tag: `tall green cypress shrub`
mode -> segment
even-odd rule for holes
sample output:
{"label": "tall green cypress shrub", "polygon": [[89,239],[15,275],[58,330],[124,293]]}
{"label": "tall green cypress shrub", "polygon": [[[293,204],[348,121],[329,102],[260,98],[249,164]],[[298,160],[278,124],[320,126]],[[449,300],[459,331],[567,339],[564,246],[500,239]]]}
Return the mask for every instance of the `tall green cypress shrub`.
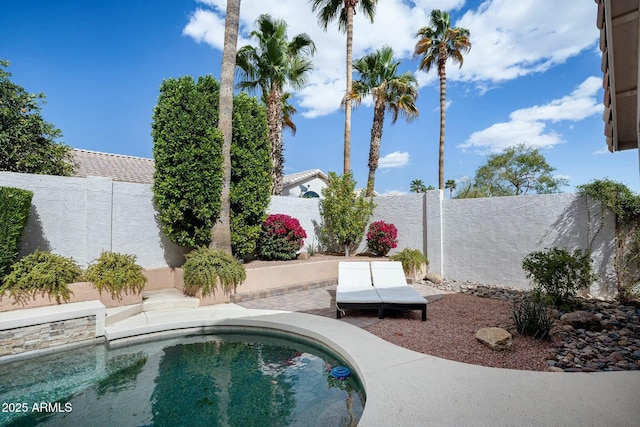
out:
{"label": "tall green cypress shrub", "polygon": [[[195,82],[191,76],[165,80],[161,87],[158,103],[154,111],[152,130],[156,167],[153,190],[158,216],[163,225],[163,232],[176,244],[186,247],[209,246],[211,225],[219,218],[222,175],[222,160],[221,156],[222,136],[217,129],[218,113],[219,83],[211,76],[204,76]],[[241,93],[234,100],[232,156],[231,215],[232,249],[236,256],[244,256],[253,253],[260,228],[270,201],[270,147],[267,136],[266,110],[256,99]]]}
{"label": "tall green cypress shrub", "polygon": [[241,257],[254,253],[262,225],[266,217],[266,211],[270,202],[270,190],[272,185],[270,147],[266,116],[266,109],[255,97],[251,97],[244,93],[240,93],[234,100],[233,131],[233,141],[231,149],[232,170],[231,197],[231,224],[232,246],[234,254]]}
{"label": "tall green cypress shrub", "polygon": [[18,251],[23,232],[28,220],[33,194],[31,191],[16,188],[6,187],[0,187],[0,283],[4,276],[8,273],[11,265],[14,261]]}
{"label": "tall green cypress shrub", "polygon": [[153,188],[154,199],[163,228],[163,232],[175,243],[181,246],[190,247],[208,245],[210,240],[210,230],[220,211],[220,197],[222,177],[221,154],[222,135],[216,129],[217,113],[213,114],[211,88],[218,85],[212,83],[213,78],[209,76],[202,78],[196,83],[190,75],[176,79],[166,79],[161,85],[159,98],[153,114],[152,134],[154,142],[155,171]]}

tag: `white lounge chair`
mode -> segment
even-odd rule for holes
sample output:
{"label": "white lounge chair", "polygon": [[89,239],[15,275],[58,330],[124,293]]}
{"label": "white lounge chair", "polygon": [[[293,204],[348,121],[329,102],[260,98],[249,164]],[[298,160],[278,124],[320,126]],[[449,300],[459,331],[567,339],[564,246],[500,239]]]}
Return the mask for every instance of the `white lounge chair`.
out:
{"label": "white lounge chair", "polygon": [[379,317],[384,318],[384,309],[409,310],[421,310],[422,314],[422,321],[426,321],[427,313],[427,300],[411,287],[407,285],[405,276],[401,262],[381,262],[373,261],[371,265],[373,284],[382,301],[382,306],[379,311]]}
{"label": "white lounge chair", "polygon": [[379,309],[379,316],[382,305],[380,297],[372,285],[370,266],[368,262],[339,262],[339,271],[338,284],[336,290],[336,297],[337,319],[341,318],[345,309]]}

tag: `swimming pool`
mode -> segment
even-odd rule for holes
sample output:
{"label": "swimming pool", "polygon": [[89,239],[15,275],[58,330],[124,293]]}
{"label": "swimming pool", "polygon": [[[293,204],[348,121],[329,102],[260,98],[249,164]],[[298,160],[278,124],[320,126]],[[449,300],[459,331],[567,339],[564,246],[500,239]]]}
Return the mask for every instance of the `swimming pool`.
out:
{"label": "swimming pool", "polygon": [[0,404],[0,425],[31,426],[35,425],[76,426],[80,425],[157,426],[355,426],[362,415],[365,399],[363,387],[355,375],[341,381],[329,375],[332,368],[345,362],[324,348],[297,338],[266,334],[228,332],[153,341],[112,349],[101,345],[81,348],[33,359],[0,365]]}

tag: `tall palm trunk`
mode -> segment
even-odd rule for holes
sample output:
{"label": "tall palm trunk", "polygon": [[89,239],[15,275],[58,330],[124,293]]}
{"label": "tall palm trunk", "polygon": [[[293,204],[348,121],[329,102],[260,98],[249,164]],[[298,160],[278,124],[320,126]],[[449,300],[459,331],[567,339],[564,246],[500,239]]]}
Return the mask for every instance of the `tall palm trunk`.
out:
{"label": "tall palm trunk", "polygon": [[231,243],[230,216],[231,156],[233,105],[233,91],[240,9],[241,0],[228,0],[226,12],[224,44],[221,72],[218,127],[224,138],[222,150],[223,166],[223,178],[221,196],[221,205],[220,218],[213,225],[211,231],[211,242],[210,247],[232,254]]}
{"label": "tall palm trunk", "polygon": [[282,88],[274,84],[271,88],[267,101],[267,111],[268,135],[271,146],[272,168],[272,176],[273,180],[272,187],[272,195],[281,195],[283,184],[283,166],[284,162],[282,132]]}
{"label": "tall palm trunk", "polygon": [[[369,168],[368,179],[367,184],[366,197],[373,197],[374,192],[375,174],[378,165],[380,154],[380,143],[383,131],[383,126],[386,107],[384,97],[386,89],[386,83],[383,83],[382,85],[374,90],[374,98],[375,99],[373,125],[372,124],[371,134],[369,158],[368,164]],[[375,92],[379,93],[375,96]]]}
{"label": "tall palm trunk", "polygon": [[[355,7],[357,0],[345,0],[345,5],[347,16],[346,59],[346,79],[347,85],[346,90],[346,94],[350,94],[352,90],[352,79],[353,55],[352,51],[353,35],[353,18]],[[352,104],[351,99],[347,96],[345,100],[345,119],[344,142],[344,175],[350,171],[350,153]]]}
{"label": "tall palm trunk", "polygon": [[440,128],[439,151],[439,189],[443,191],[445,187],[444,174],[444,149],[445,139],[446,107],[446,65],[447,55],[446,44],[441,44],[440,53],[438,60],[438,72],[440,79]]}

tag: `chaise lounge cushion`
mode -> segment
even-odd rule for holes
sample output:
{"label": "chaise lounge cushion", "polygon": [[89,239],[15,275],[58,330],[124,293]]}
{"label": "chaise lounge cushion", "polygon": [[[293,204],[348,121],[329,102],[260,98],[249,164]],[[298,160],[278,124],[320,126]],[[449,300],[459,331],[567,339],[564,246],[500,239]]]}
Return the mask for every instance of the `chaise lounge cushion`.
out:
{"label": "chaise lounge cushion", "polygon": [[336,289],[336,303],[381,303],[380,297],[372,285],[370,268],[368,262],[339,262],[339,269],[338,285]]}

